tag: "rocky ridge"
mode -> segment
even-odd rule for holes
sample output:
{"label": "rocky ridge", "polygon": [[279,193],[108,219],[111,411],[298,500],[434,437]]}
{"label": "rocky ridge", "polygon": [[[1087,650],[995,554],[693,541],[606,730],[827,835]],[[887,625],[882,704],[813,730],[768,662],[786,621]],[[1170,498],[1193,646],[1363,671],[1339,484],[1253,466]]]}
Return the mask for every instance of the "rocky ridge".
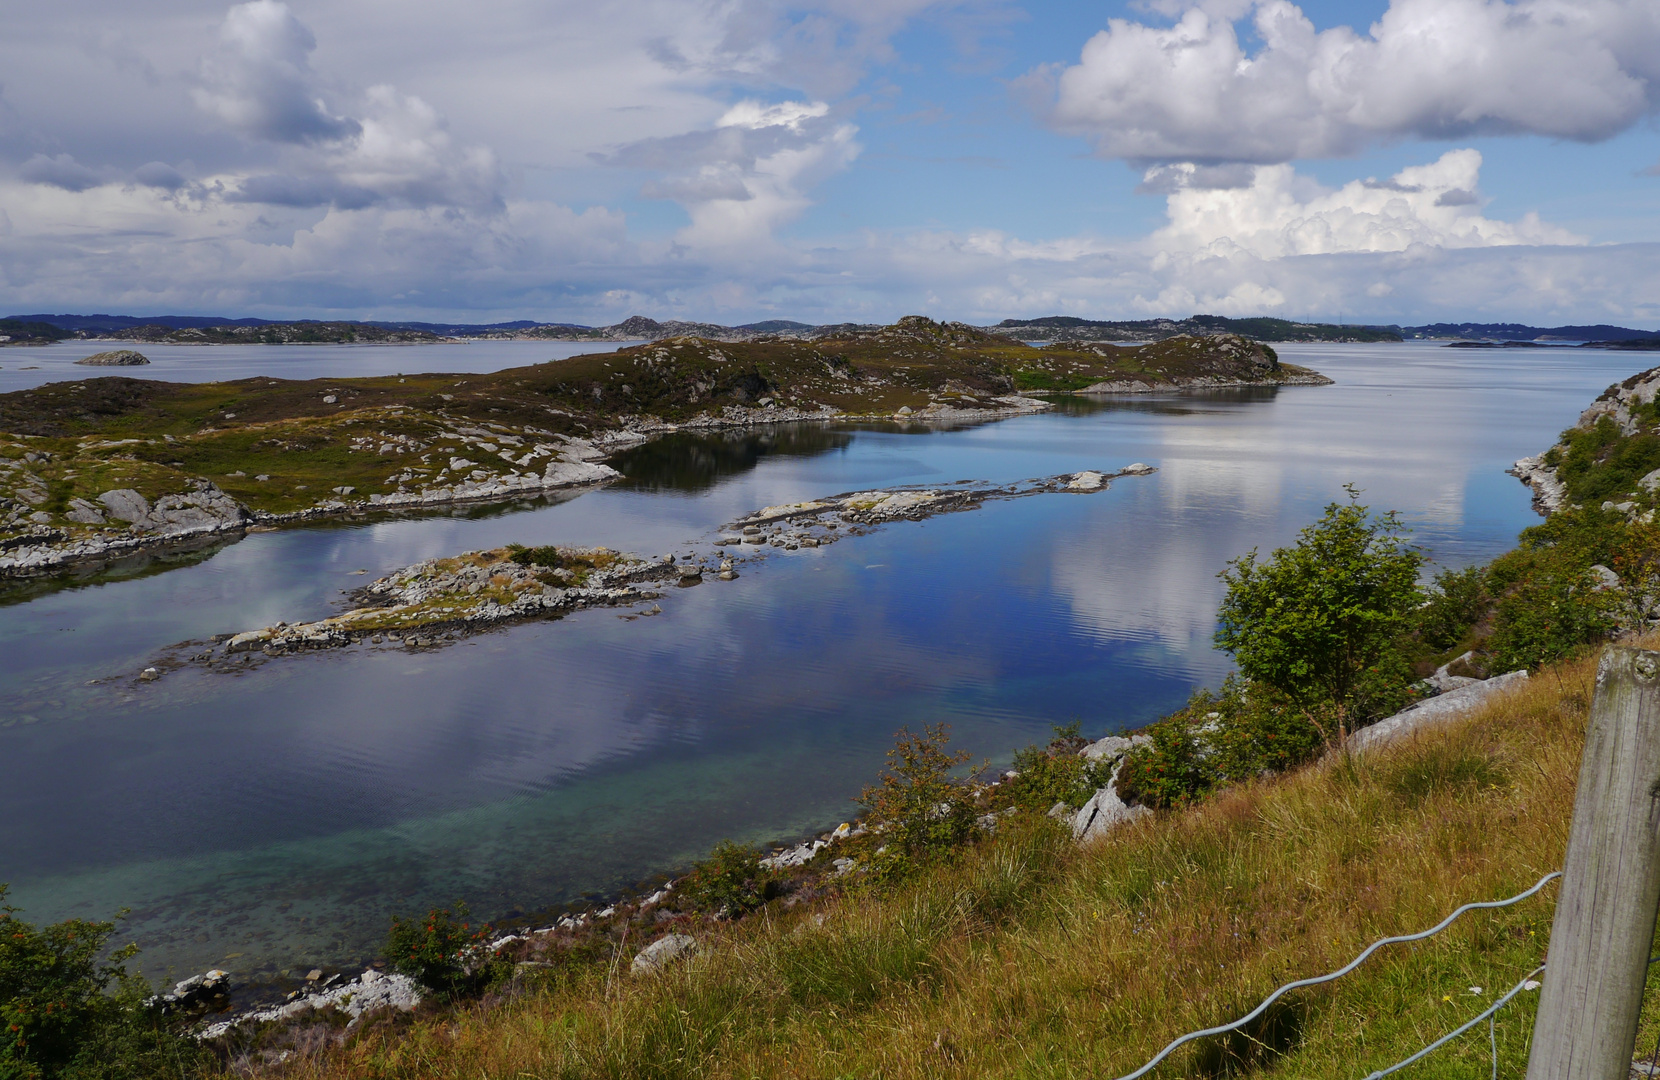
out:
{"label": "rocky ridge", "polygon": [[[1612,424],[1619,441],[1660,434],[1660,406],[1655,403],[1660,394],[1660,368],[1647,369],[1607,388],[1578,418],[1570,432],[1591,433],[1605,420]],[[1544,452],[1520,459],[1508,471],[1533,489],[1535,510],[1546,516],[1574,505],[1573,495],[1561,469],[1568,452],[1566,438]],[[1627,498],[1602,500],[1601,508],[1625,513],[1632,520],[1654,521],[1656,493],[1660,493],[1660,466],[1641,475]]]}

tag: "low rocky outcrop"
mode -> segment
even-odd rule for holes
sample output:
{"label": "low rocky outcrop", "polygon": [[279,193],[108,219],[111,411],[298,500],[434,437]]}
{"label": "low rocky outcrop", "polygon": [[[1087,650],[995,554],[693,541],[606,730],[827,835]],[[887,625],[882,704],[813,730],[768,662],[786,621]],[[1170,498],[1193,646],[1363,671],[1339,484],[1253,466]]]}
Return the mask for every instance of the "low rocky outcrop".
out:
{"label": "low rocky outcrop", "polygon": [[254,1010],[207,1025],[196,1035],[202,1042],[217,1039],[247,1025],[296,1019],[315,1012],[337,1011],[348,1018],[347,1027],[354,1027],[363,1016],[387,1009],[403,1012],[412,1011],[423,999],[419,985],[407,976],[368,968],[351,981],[327,980],[328,985],[316,990],[296,992],[287,1003]]}
{"label": "low rocky outcrop", "polygon": [[1097,790],[1085,804],[1072,815],[1070,824],[1073,837],[1080,842],[1089,842],[1105,835],[1119,825],[1127,824],[1152,813],[1149,807],[1127,804],[1116,791],[1116,782],[1125,756],[1132,748],[1152,742],[1148,736],[1109,736],[1082,748],[1080,755],[1094,760],[1112,762],[1113,766],[1108,783]]}
{"label": "low rocky outcrop", "polygon": [[48,529],[22,534],[0,550],[0,577],[47,573],[80,563],[112,559],[186,539],[242,531],[256,520],[245,508],[208,480],[193,481],[186,491],[165,495],[151,502],[134,489],[122,488],[102,492],[96,502],[79,498],[70,499],[65,515],[71,521],[100,528],[98,532],[76,537]]}
{"label": "low rocky outcrop", "polygon": [[97,353],[76,361],[77,365],[100,366],[138,366],[151,364],[149,359],[135,350],[127,349],[119,349]]}
{"label": "low rocky outcrop", "polygon": [[[378,579],[351,595],[357,607],[326,619],[247,630],[220,640],[224,648],[195,654],[195,660],[221,664],[242,654],[276,655],[353,645],[417,648],[437,646],[494,625],[603,606],[631,606],[665,597],[640,585],[694,587],[710,577],[729,582],[738,576],[735,559],[767,549],[812,550],[884,524],[973,509],[987,501],[1047,494],[1090,494],[1106,490],[1115,478],[1152,475],[1154,467],[1137,463],[1115,471],[1088,470],[1003,485],[954,486],[941,489],[878,489],[764,508],[727,526],[707,552],[647,559],[602,548],[548,547],[533,549],[509,547],[422,561]],[[106,492],[103,510],[152,520],[157,512],[133,492]],[[627,619],[659,613],[656,603],[650,610],[624,615]]]}
{"label": "low rocky outcrop", "polygon": [[1559,511],[1567,505],[1567,488],[1559,477],[1555,468],[1546,464],[1544,454],[1521,458],[1508,471],[1530,487],[1533,492],[1533,503],[1535,510],[1545,515]]}
{"label": "low rocky outcrop", "polygon": [[1346,745],[1351,752],[1362,752],[1459,717],[1474,709],[1496,693],[1522,685],[1528,677],[1528,671],[1521,670],[1482,680],[1470,680],[1454,684],[1452,689],[1417,702],[1403,711],[1353,733],[1348,738]]}

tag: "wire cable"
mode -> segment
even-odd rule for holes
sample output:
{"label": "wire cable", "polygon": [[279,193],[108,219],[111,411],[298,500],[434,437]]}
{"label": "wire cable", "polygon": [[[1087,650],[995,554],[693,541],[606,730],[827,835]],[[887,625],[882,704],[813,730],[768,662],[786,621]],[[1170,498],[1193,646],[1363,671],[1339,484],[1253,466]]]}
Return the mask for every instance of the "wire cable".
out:
{"label": "wire cable", "polygon": [[[1439,933],[1466,912],[1479,909],[1494,909],[1513,905],[1538,893],[1547,883],[1561,876],[1561,871],[1553,871],[1540,879],[1535,885],[1523,892],[1504,900],[1469,903],[1456,909],[1437,925],[1421,933],[1383,938],[1373,943],[1344,967],[1325,975],[1291,982],[1281,986],[1270,994],[1251,1012],[1231,1023],[1188,1033],[1175,1039],[1139,1069],[1117,1080],[1137,1080],[1149,1072],[1177,1048],[1193,1040],[1226,1033],[1241,1027],[1263,1014],[1273,1002],[1288,991],[1330,982],[1352,971],[1383,946],[1421,940]],[[1428,1049],[1407,1060],[1415,1060]],[[1433,1046],[1439,1046],[1444,1039]]]}
{"label": "wire cable", "polygon": [[[1526,988],[1526,984],[1545,969],[1545,965],[1541,964],[1521,980],[1508,992],[1480,1014],[1409,1057],[1386,1068],[1369,1074],[1366,1080],[1378,1080],[1415,1062],[1492,1016],[1517,994]],[[1494,1073],[1496,1077],[1497,1066],[1496,1033],[1493,1037]]]}

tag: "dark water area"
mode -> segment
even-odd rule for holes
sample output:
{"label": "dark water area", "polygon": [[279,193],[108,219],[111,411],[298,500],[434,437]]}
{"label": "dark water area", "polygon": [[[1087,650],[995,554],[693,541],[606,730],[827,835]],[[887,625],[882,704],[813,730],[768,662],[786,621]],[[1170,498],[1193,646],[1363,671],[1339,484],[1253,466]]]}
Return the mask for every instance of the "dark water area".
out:
{"label": "dark water area", "polygon": [[[508,506],[265,532],[159,566],[31,587],[0,608],[0,876],[29,920],[107,916],[124,905],[148,975],[185,975],[217,964],[246,979],[372,956],[391,916],[464,897],[481,917],[504,917],[608,893],[691,862],[724,837],[759,843],[830,827],[847,818],[899,727],[948,720],[958,745],[994,761],[1074,720],[1092,737],[1147,723],[1230,670],[1210,644],[1223,564],[1250,548],[1286,544],[1351,482],[1374,507],[1399,509],[1419,542],[1444,566],[1488,560],[1537,518],[1507,465],[1546,446],[1603,387],[1644,367],[1642,357],[1546,350],[1463,351],[1411,345],[1285,347],[1283,355],[1337,378],[1337,386],[1067,402],[1052,413],[948,431],[908,424],[802,425],[661,439],[613,460],[629,479],[606,489]],[[1010,481],[1136,461],[1160,468],[1095,495],[1045,495],[884,529],[822,549],[772,553],[736,581],[670,591],[658,617],[628,621],[609,609],[510,627],[427,652],[364,647],[279,660],[235,676],[185,668],[143,685],[134,676],[176,642],[331,613],[349,589],[414,560],[514,542],[592,544],[649,554],[705,549],[724,523],[759,507],[883,485]]]}

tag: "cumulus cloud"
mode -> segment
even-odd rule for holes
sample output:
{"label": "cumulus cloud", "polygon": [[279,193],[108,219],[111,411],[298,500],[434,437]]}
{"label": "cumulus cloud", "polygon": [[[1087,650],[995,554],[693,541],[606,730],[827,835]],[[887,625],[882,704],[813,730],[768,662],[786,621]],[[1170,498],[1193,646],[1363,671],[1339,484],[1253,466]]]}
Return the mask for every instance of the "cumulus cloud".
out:
{"label": "cumulus cloud", "polygon": [[645,140],[618,151],[608,159],[612,164],[662,170],[666,175],[645,185],[645,195],[681,202],[692,222],[680,235],[681,242],[702,247],[746,246],[770,239],[773,230],[795,218],[811,204],[811,189],[858,157],[857,128],[832,116],[828,103],[791,101],[770,104],[748,99],[731,106],[709,130],[662,139]]}
{"label": "cumulus cloud", "polygon": [[284,146],[287,171],[246,176],[229,187],[231,201],[293,207],[362,208],[380,203],[419,207],[454,206],[500,209],[505,181],[494,153],[487,148],[457,146],[443,117],[428,102],[386,84],[369,87],[362,95],[356,116],[333,114],[318,92],[308,55],[317,47],[313,34],[278,0],[250,0],[229,10],[220,33],[220,50],[202,61],[208,87],[196,91],[197,104],[245,135]]}
{"label": "cumulus cloud", "polygon": [[1449,248],[1584,243],[1583,238],[1543,222],[1531,211],[1515,224],[1483,217],[1477,192],[1482,157],[1475,149],[1450,150],[1434,163],[1406,168],[1385,181],[1356,180],[1330,192],[1297,175],[1290,165],[1254,166],[1249,182],[1241,187],[1182,182],[1185,176],[1203,176],[1205,170],[1188,165],[1150,169],[1149,176],[1174,187],[1167,201],[1169,224],[1152,235],[1151,244],[1161,252],[1241,249],[1261,258],[1352,252],[1397,252],[1419,245]]}
{"label": "cumulus cloud", "polygon": [[53,186],[72,192],[80,192],[99,185],[104,182],[97,172],[80,164],[70,154],[60,154],[49,157],[43,154],[36,154],[23,164],[18,173],[25,181]]}
{"label": "cumulus cloud", "polygon": [[[1587,141],[1609,138],[1660,108],[1660,7],[1648,0],[1397,0],[1364,35],[1345,25],[1321,31],[1289,0],[1217,1],[1184,7],[1168,28],[1116,18],[1086,43],[1078,63],[1029,73],[1022,85],[1049,125],[1090,138],[1101,155],[1150,163],[1172,161],[1282,163],[1293,159],[1350,155],[1377,141],[1404,137],[1459,138],[1485,134],[1529,133]],[[1260,47],[1252,54],[1242,45],[1236,22],[1249,12]]]}
{"label": "cumulus cloud", "polygon": [[317,43],[313,35],[280,0],[251,0],[230,9],[219,31],[220,48],[202,61],[203,85],[194,92],[197,104],[233,129],[252,138],[282,143],[315,144],[357,135],[360,127],[351,118],[333,115],[321,97],[318,77],[309,64]]}

